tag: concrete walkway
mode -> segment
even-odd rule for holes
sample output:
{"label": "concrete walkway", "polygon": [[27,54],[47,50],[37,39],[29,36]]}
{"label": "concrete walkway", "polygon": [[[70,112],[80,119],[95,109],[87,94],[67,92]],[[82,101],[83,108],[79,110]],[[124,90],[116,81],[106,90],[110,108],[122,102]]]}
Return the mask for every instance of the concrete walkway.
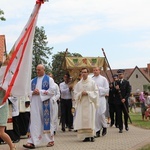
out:
{"label": "concrete walkway", "polygon": [[[49,150],[47,149],[56,150],[136,150],[146,144],[150,143],[150,130],[143,129],[129,125],[129,131],[125,131],[124,129],[123,133],[118,133],[118,129],[114,127],[108,127],[108,132],[106,136],[97,138],[96,137],[95,142],[86,142],[78,141],[76,136],[76,132],[72,131],[68,132],[70,131],[62,132],[60,129],[60,125],[55,138],[55,145],[52,147],[47,148],[46,145],[47,143],[44,144],[44,143],[35,149],[42,150]],[[21,139],[19,143],[16,144],[17,148],[17,150],[24,150],[26,149],[21,146],[26,143],[27,139]],[[0,145],[0,150],[9,150],[8,145],[4,144],[2,145]]]}

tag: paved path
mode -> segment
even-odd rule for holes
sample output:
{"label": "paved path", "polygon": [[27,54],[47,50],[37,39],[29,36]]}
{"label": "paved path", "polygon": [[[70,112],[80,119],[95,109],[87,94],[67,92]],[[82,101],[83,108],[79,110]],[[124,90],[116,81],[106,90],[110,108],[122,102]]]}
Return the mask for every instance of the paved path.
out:
{"label": "paved path", "polygon": [[[84,142],[78,141],[76,136],[76,132],[70,131],[72,132],[66,131],[67,132],[62,132],[59,127],[59,129],[55,137],[55,145],[52,147],[48,148],[44,145],[48,144],[46,143],[41,146],[36,148],[38,150],[49,150],[47,149],[54,150],[135,150],[150,142],[150,130],[143,129],[129,125],[129,131],[125,131],[124,129],[123,133],[118,133],[118,129],[114,127],[108,127],[108,132],[106,136],[102,137],[96,138],[95,142]],[[27,150],[21,146],[26,143],[27,139],[21,139],[21,141],[20,142],[16,144],[17,148],[17,150]],[[2,145],[0,145],[0,150],[9,150],[8,145],[4,144]]]}

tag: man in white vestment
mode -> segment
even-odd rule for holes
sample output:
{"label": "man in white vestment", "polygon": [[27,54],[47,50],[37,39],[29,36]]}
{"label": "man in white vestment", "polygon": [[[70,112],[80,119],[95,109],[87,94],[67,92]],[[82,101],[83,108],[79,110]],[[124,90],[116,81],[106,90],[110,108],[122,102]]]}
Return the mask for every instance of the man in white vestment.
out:
{"label": "man in white vestment", "polygon": [[[54,96],[51,98],[50,103],[51,101],[52,115],[52,120],[54,127],[54,134],[56,134],[56,133],[58,126],[57,128],[58,124],[58,103],[57,102],[60,98],[60,92],[59,87],[55,82],[54,85],[55,83]],[[53,74],[51,73],[48,75],[53,78]]]}
{"label": "man in white vestment", "polygon": [[50,100],[54,94],[54,86],[55,88],[54,80],[50,77],[46,75],[45,74],[45,67],[41,64],[39,64],[36,69],[37,73],[37,77],[32,80],[31,83],[31,98],[30,107],[31,105],[30,114],[30,126],[29,128],[30,132],[30,136],[28,140],[27,139],[27,144],[24,144],[23,147],[30,149],[34,149],[35,147],[41,143],[48,143],[46,147],[50,147],[54,145],[54,132],[51,115],[50,102]]}
{"label": "man in white vestment", "polygon": [[76,116],[74,122],[74,129],[78,131],[77,134],[78,139],[83,140],[83,142],[85,142],[89,141],[94,142],[95,130],[95,113],[96,109],[98,106],[98,89],[95,82],[89,77],[88,78],[89,70],[86,68],[82,68],[81,72],[82,74],[82,78],[76,85],[74,89],[74,98],[76,102],[76,107],[77,111],[76,112]]}
{"label": "man in white vestment", "polygon": [[95,67],[94,69],[93,67],[93,71],[94,75],[93,80],[95,81],[98,88],[99,94],[99,105],[100,107],[96,110],[95,121],[96,121],[95,124],[96,137],[100,137],[100,131],[103,127],[102,136],[106,135],[107,131],[107,124],[105,115],[106,109],[106,100],[105,96],[108,95],[109,91],[109,84],[106,78],[101,75],[100,74],[100,69],[99,67]]}

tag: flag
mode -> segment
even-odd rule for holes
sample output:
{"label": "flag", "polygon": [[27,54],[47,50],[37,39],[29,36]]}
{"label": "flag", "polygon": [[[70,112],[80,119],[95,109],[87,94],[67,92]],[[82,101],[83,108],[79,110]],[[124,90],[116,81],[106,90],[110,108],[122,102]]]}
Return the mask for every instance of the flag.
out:
{"label": "flag", "polygon": [[[37,0],[35,6],[31,15],[30,16],[28,21],[19,37],[15,43],[10,53],[7,61],[7,65],[2,68],[0,68],[4,70],[4,72],[1,83],[1,89],[4,89],[5,90],[5,94],[3,98],[3,100],[1,106],[7,101],[7,99],[10,95],[11,94],[15,96],[27,96],[29,95],[30,87],[31,76],[32,60],[32,53],[33,41],[35,30],[35,28],[38,16],[39,11],[42,3],[44,3],[44,1],[42,0]],[[1,92],[3,90],[0,90],[0,91]]]}

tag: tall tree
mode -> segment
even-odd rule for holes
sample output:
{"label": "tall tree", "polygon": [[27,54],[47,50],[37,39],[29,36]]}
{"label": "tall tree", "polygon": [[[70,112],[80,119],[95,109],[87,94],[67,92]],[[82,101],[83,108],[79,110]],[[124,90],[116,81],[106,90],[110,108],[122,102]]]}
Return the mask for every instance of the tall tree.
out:
{"label": "tall tree", "polygon": [[36,27],[35,29],[35,33],[33,43],[33,52],[32,67],[32,78],[36,76],[36,66],[39,64],[44,64],[46,68],[46,72],[49,72],[51,69],[50,63],[48,63],[49,55],[51,55],[51,52],[53,48],[52,46],[51,48],[47,46],[48,42],[47,39],[47,35],[46,37],[44,27]]}
{"label": "tall tree", "polygon": [[55,82],[58,83],[62,82],[62,81],[64,74],[68,71],[63,69],[63,64],[65,55],[69,57],[73,56],[76,57],[82,57],[82,55],[78,53],[73,53],[67,52],[67,54],[64,50],[64,52],[59,52],[56,54],[52,56],[52,74],[53,72]]}
{"label": "tall tree", "polygon": [[4,15],[4,11],[0,9],[0,19],[1,21],[5,21],[6,20],[3,15]]}

